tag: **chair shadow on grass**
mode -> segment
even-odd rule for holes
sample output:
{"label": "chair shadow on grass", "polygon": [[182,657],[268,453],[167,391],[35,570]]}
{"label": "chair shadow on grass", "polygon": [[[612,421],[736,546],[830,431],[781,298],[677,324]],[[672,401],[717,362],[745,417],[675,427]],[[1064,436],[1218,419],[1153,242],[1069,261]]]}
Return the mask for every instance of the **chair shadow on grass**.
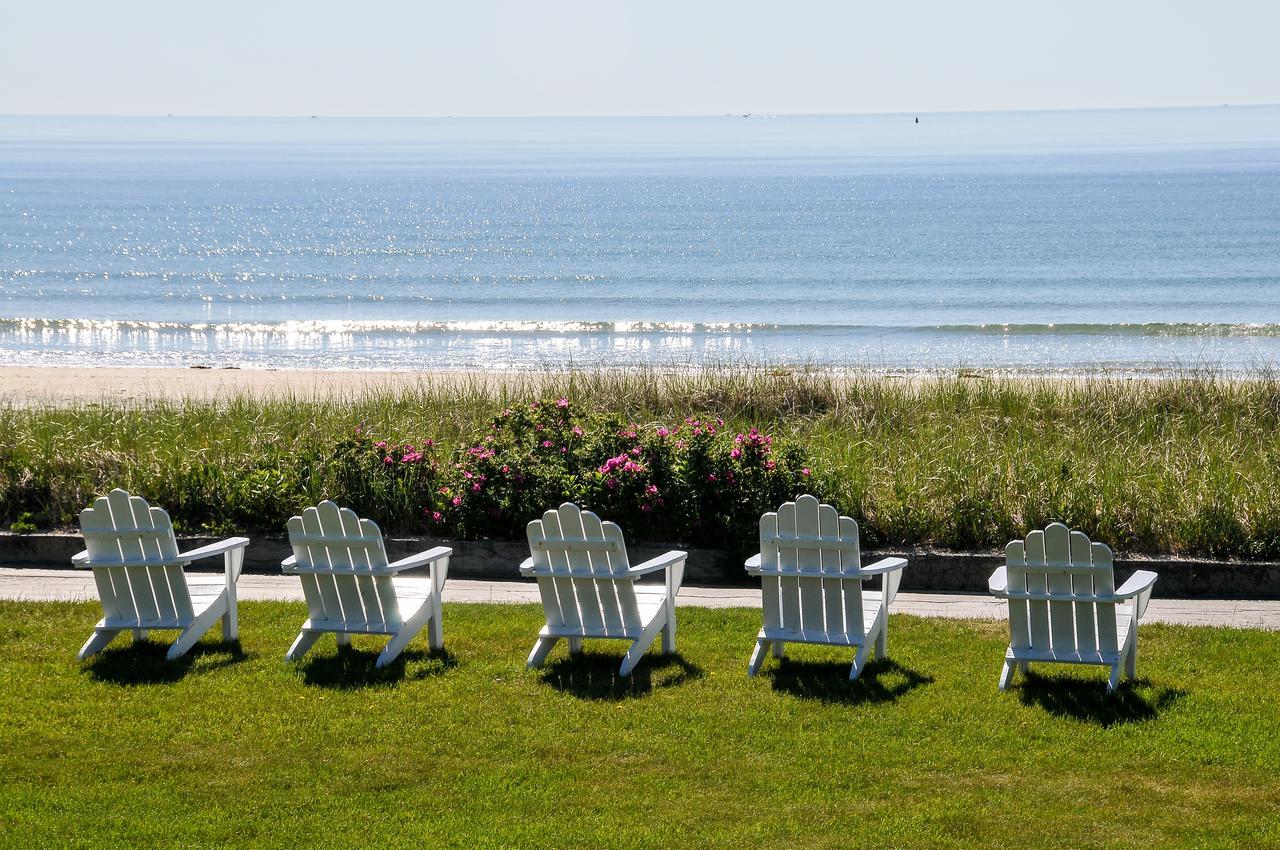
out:
{"label": "chair shadow on grass", "polygon": [[197,643],[184,655],[172,661],[165,658],[171,644],[144,640],[105,649],[84,662],[86,671],[95,680],[126,686],[175,683],[184,678],[199,660],[201,673],[237,664],[248,658],[239,641],[220,642],[202,641]]}
{"label": "chair shadow on grass", "polygon": [[[1109,728],[1117,725],[1150,721],[1186,695],[1186,690],[1154,687],[1146,678],[1123,681],[1114,694],[1107,694],[1105,679],[1084,679],[1065,674],[1044,675],[1032,670],[1021,675],[1015,687],[1021,704],[1038,707],[1054,716],[1069,717]],[[1145,696],[1140,690],[1150,691]]]}
{"label": "chair shadow on grass", "polygon": [[934,681],[932,677],[904,666],[891,659],[876,659],[868,662],[857,680],[849,681],[850,662],[796,660],[786,657],[771,664],[760,674],[769,680],[774,690],[798,697],[830,703],[881,703],[895,701],[914,689],[930,684]]}
{"label": "chair shadow on grass", "polygon": [[311,654],[299,665],[303,682],[308,685],[341,690],[351,690],[392,685],[403,681],[416,681],[443,674],[459,666],[457,659],[447,648],[429,652],[419,649],[406,649],[384,668],[378,668],[375,663],[381,651],[359,649],[344,645],[335,652]]}
{"label": "chair shadow on grass", "polygon": [[619,673],[623,655],[588,651],[579,654],[563,656],[545,664],[538,672],[542,682],[558,690],[586,700],[617,701],[645,696],[659,689],[674,687],[703,678],[706,672],[677,653],[666,655],[646,654],[628,677],[622,677]]}

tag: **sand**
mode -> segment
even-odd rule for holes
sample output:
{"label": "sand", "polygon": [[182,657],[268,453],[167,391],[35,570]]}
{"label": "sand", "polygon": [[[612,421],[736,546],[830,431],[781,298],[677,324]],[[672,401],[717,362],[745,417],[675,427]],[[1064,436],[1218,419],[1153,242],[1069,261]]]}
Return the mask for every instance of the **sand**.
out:
{"label": "sand", "polygon": [[463,382],[492,386],[539,381],[547,376],[534,373],[515,374],[474,372],[443,373],[372,371],[84,367],[0,366],[0,403],[20,406],[139,401],[149,399],[179,399],[216,400],[244,394],[260,397],[286,394],[301,398],[348,397],[374,391]]}
{"label": "sand", "polygon": [[[371,392],[437,387],[464,387],[496,392],[502,388],[525,390],[553,382],[561,384],[567,372],[429,371],[286,370],[280,369],[12,366],[0,365],[0,405],[50,406],[154,400],[216,400],[245,395],[261,398],[280,396],[308,399],[356,397]],[[766,370],[769,374],[814,372],[841,380],[872,377],[918,385],[940,376],[979,380],[1008,380],[1058,384],[1123,379],[1144,381],[1197,376],[1193,373],[1153,373],[1137,376],[1100,372],[1090,375],[1062,376],[1034,376],[979,370],[903,374],[890,371],[853,369],[811,370],[804,367],[780,367]],[[653,376],[682,374],[687,378],[689,370],[637,367]],[[760,373],[760,367],[744,366],[744,371]]]}

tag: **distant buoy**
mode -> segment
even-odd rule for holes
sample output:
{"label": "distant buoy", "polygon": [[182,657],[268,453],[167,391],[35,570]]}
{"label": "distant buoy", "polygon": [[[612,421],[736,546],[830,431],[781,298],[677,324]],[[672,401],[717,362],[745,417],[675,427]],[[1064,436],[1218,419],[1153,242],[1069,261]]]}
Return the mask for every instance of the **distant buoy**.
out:
{"label": "distant buoy", "polygon": [[917,116],[914,123],[919,124],[919,120],[918,116]]}

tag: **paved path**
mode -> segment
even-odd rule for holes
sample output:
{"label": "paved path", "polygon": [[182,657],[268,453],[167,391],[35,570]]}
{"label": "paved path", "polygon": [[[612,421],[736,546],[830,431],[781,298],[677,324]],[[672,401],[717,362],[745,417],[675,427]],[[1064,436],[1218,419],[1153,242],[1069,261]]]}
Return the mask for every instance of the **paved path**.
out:
{"label": "paved path", "polygon": [[[1216,600],[1178,600],[1153,599],[1144,620],[1194,625],[1213,625],[1280,630],[1280,601]],[[89,571],[0,568],[0,599],[39,601],[75,601],[96,599],[96,589]],[[976,619],[1005,617],[1004,603],[980,594],[903,593],[898,594],[893,611],[921,616]],[[454,579],[447,582],[444,599],[453,602],[522,603],[538,602],[537,586],[531,581],[482,581]],[[758,589],[738,588],[684,587],[677,598],[680,605],[708,607],[761,607],[761,594]],[[270,600],[303,601],[299,579],[289,576],[242,575],[238,583],[240,600]]]}

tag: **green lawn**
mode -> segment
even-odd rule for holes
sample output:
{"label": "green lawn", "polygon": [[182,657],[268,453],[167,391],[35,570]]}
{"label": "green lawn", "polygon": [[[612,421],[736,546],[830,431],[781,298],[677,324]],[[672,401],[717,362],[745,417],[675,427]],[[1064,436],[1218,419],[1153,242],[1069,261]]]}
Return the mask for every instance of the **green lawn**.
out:
{"label": "green lawn", "polygon": [[1003,624],[893,617],[889,662],[876,662],[858,683],[847,683],[849,651],[799,647],[784,664],[770,660],[757,680],[744,676],[758,612],[680,609],[679,657],[646,657],[630,682],[616,679],[622,643],[590,642],[585,656],[571,661],[559,647],[543,672],[525,672],[523,662],[541,618],[536,606],[445,605],[446,654],[428,656],[422,639],[388,671],[374,671],[372,638],[339,655],[329,638],[299,665],[281,660],[306,610],[301,604],[251,603],[241,605],[242,651],[206,639],[185,661],[166,663],[161,645],[118,643],[89,664],[73,658],[98,615],[95,604],[3,603],[0,610],[0,844],[8,846],[268,845],[383,846],[1078,847],[1280,847],[1279,633],[1144,625],[1137,684],[1107,699],[1102,669],[1049,668],[1003,695],[995,687],[1005,637]]}

